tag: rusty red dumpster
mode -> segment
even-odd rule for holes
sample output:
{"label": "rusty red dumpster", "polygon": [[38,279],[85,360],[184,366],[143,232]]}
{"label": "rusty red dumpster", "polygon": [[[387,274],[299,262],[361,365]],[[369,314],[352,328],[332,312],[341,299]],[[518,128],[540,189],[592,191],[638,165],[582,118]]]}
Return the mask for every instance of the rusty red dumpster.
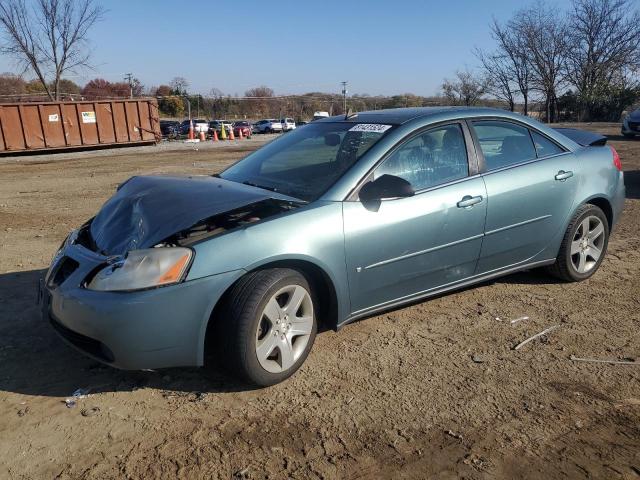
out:
{"label": "rusty red dumpster", "polygon": [[0,104],[0,154],[12,152],[77,148],[87,148],[106,145],[127,144],[137,145],[157,142],[160,138],[157,100],[152,98],[137,98],[133,99],[88,101]]}

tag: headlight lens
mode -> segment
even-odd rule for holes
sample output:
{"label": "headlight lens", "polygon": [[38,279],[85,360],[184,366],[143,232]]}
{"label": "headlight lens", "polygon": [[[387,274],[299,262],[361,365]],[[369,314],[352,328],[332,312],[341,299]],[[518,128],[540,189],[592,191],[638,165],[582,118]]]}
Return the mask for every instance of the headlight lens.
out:
{"label": "headlight lens", "polygon": [[109,265],[96,273],[87,284],[87,289],[101,291],[130,291],[162,286],[176,283],[182,280],[189,266],[193,253],[191,249],[178,247],[162,247],[156,248],[129,251],[125,258]]}

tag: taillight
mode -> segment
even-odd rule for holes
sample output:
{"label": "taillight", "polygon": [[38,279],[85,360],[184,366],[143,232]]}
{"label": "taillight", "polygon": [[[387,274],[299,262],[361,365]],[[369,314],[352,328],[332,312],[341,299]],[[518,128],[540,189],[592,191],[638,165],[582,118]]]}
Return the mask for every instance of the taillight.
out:
{"label": "taillight", "polygon": [[613,146],[609,146],[612,152],[613,156],[613,163],[615,167],[616,167],[618,171],[622,171],[622,166],[619,154],[617,152]]}

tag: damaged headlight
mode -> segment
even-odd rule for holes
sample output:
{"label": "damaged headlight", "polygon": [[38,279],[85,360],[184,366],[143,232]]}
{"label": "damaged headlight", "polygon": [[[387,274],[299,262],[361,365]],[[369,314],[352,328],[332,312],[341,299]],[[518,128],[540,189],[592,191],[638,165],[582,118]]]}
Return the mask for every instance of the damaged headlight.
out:
{"label": "damaged headlight", "polygon": [[173,247],[169,248],[155,248],[129,251],[123,259],[107,266],[96,273],[88,282],[86,288],[99,291],[127,291],[144,289],[177,283],[183,279],[191,262],[193,251],[187,248]]}

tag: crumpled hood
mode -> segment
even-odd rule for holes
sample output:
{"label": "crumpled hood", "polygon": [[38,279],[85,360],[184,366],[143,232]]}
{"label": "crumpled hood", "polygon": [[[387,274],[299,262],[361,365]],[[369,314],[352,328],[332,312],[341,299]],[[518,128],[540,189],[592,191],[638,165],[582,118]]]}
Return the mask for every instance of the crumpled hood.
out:
{"label": "crumpled hood", "polygon": [[636,111],[631,112],[629,116],[630,120],[635,121],[640,121],[640,110],[636,110]]}
{"label": "crumpled hood", "polygon": [[287,200],[297,200],[280,194],[214,177],[198,176],[140,176],[133,177],[122,185],[115,194],[103,206],[92,222],[90,229],[93,240],[100,251],[106,255],[121,255],[132,249],[150,248],[174,234],[186,229],[205,219],[252,203],[271,198]]}

